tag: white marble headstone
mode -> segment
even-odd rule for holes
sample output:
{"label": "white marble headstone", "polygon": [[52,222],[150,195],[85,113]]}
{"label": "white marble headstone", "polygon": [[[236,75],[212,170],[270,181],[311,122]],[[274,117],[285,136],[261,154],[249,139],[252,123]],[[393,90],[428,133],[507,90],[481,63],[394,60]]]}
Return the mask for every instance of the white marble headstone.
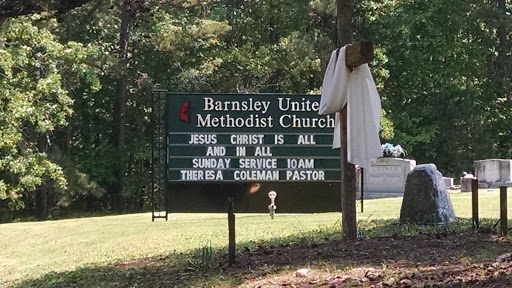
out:
{"label": "white marble headstone", "polygon": [[454,184],[454,178],[448,177],[443,177],[443,181],[444,181],[446,187],[449,188],[453,186]]}
{"label": "white marble headstone", "polygon": [[403,194],[408,173],[413,170],[416,165],[416,161],[411,159],[391,158],[384,157],[379,159],[368,168],[364,170],[364,184],[365,192],[384,193],[392,193]]}
{"label": "white marble headstone", "polygon": [[487,159],[483,160],[475,161],[475,175],[478,179],[479,183],[484,184],[488,187],[498,187],[503,185],[505,186],[512,181],[512,160],[508,159]]}

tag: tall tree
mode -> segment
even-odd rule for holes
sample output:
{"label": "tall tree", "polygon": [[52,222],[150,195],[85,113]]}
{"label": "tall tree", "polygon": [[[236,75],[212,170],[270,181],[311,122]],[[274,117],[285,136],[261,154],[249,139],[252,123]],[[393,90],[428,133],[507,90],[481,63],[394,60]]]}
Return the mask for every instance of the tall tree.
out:
{"label": "tall tree", "polygon": [[115,174],[116,180],[113,184],[111,193],[112,201],[112,209],[119,212],[122,211],[122,197],[126,158],[125,151],[125,143],[126,111],[128,96],[128,71],[129,59],[128,54],[130,31],[136,12],[135,1],[131,0],[123,0],[121,8],[121,22],[119,32],[119,53],[120,71],[118,80],[119,86],[118,99],[115,104],[114,109],[114,120],[115,126],[114,133],[115,137],[114,142],[117,149],[117,160],[114,165],[116,173]]}
{"label": "tall tree", "polygon": [[[88,69],[87,58],[96,53],[94,45],[87,47],[75,42],[61,44],[52,32],[57,25],[56,20],[45,20],[37,15],[7,20],[0,31],[0,72],[0,105],[1,139],[0,150],[2,155],[0,162],[0,200],[6,200],[11,209],[20,209],[25,207],[25,200],[31,197],[38,187],[53,180],[62,188],[66,183],[60,167],[50,160],[48,156],[53,138],[52,134],[55,129],[65,124],[67,118],[72,112],[72,101],[64,84],[64,78],[73,79],[78,87],[87,81],[80,81],[87,77],[94,79],[94,69]],[[46,191],[40,191],[42,198],[40,202],[44,216],[46,208]],[[68,75],[63,75],[65,70]]]}

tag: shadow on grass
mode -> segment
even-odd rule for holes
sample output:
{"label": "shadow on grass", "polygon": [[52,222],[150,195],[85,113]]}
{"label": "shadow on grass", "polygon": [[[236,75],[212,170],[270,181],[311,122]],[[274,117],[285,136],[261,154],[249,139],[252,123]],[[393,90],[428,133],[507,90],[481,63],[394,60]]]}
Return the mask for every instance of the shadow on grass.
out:
{"label": "shadow on grass", "polygon": [[[488,272],[498,256],[510,251],[510,241],[491,236],[495,220],[487,219],[481,220],[482,233],[472,232],[470,219],[459,219],[452,224],[438,226],[408,225],[400,224],[395,220],[361,221],[357,225],[361,240],[347,243],[341,241],[339,223],[331,228],[321,228],[310,233],[302,233],[268,242],[255,242],[237,243],[236,265],[229,266],[225,249],[215,249],[208,245],[185,254],[172,254],[163,256],[134,259],[114,264],[83,267],[69,272],[53,272],[34,280],[27,280],[19,283],[14,287],[192,287],[281,286],[285,283],[301,286],[326,287],[350,286],[367,287],[381,282],[391,287],[408,286],[403,283],[404,279],[415,284],[457,285],[461,283],[469,283],[473,287],[484,287],[497,284],[509,284],[512,269]],[[307,268],[316,272],[305,278],[296,277],[294,271],[301,268]]]}

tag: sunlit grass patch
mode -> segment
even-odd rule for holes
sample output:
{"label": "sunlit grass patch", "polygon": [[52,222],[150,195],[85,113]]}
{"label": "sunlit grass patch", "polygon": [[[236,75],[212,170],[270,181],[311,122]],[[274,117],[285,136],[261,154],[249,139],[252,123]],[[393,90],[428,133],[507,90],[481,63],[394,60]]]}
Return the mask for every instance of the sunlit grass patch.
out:
{"label": "sunlit grass patch", "polygon": [[[216,214],[169,214],[169,221],[159,220],[152,222],[150,213],[97,217],[39,222],[4,224],[0,225],[0,242],[3,246],[0,256],[0,285],[7,285],[22,280],[39,278],[47,284],[64,279],[68,283],[90,279],[110,281],[106,273],[112,265],[145,259],[159,259],[158,266],[164,261],[168,267],[185,267],[192,273],[207,273],[227,251],[228,235],[227,215],[222,213]],[[277,246],[289,243],[309,245],[330,239],[341,239],[341,212],[328,213],[294,214],[276,214],[274,221],[266,214],[236,214],[236,238],[238,251],[251,251],[263,246]],[[398,220],[402,198],[369,199],[364,201],[364,213],[357,212],[359,238],[376,237],[391,237],[395,235],[409,236],[420,234],[457,233],[471,228],[471,192],[450,194],[458,220],[453,223],[436,226],[401,224]],[[490,232],[495,227],[499,216],[499,191],[480,190],[480,207],[481,227],[486,227]],[[127,275],[138,274],[128,268]],[[94,270],[95,266],[103,269]]]}

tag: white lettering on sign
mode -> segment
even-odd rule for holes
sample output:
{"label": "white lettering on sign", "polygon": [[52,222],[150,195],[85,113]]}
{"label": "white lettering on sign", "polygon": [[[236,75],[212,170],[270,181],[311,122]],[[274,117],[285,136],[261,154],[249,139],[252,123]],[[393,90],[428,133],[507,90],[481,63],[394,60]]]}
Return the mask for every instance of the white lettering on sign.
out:
{"label": "white lettering on sign", "polygon": [[314,159],[287,159],[287,168],[296,169],[302,169],[302,168],[306,169],[310,168],[308,169],[314,168]]}
{"label": "white lettering on sign", "polygon": [[298,138],[298,142],[297,144],[307,145],[311,145],[316,144],[315,140],[314,139],[314,135],[299,135]]}
{"label": "white lettering on sign", "polygon": [[305,111],[318,111],[319,109],[319,102],[313,102],[308,99],[303,98],[299,101],[292,101],[291,98],[278,98],[279,102],[279,109],[282,111],[307,112]]}
{"label": "white lettering on sign", "polygon": [[192,161],[192,167],[195,168],[207,168],[212,169],[210,168],[220,169],[224,169],[229,168],[230,163],[231,159],[210,159],[198,158],[194,158]]}
{"label": "white lettering on sign", "polygon": [[253,156],[272,156],[271,149],[271,147],[255,147],[255,155]]}
{"label": "white lettering on sign", "polygon": [[226,148],[224,147],[208,147],[207,149],[206,156],[225,156],[226,152]]}
{"label": "white lettering on sign", "polygon": [[327,115],[326,118],[302,118],[295,115],[285,114],[280,117],[279,120],[281,127],[286,128],[335,128],[335,119],[331,115]]}
{"label": "white lettering on sign", "polygon": [[231,144],[240,145],[254,145],[259,144],[259,145],[263,144],[264,135],[248,135],[244,134],[238,135],[234,134],[236,135],[231,135]]}
{"label": "white lettering on sign", "polygon": [[260,170],[258,171],[255,170],[251,171],[235,171],[234,174],[234,180],[265,180],[270,181],[275,180],[279,180],[279,171],[268,171]]}
{"label": "white lettering on sign", "polygon": [[260,110],[263,115],[267,112],[270,105],[270,101],[256,101],[250,98],[246,101],[239,101],[235,100],[227,101],[216,101],[210,97],[204,97],[204,111],[255,111],[260,112]]}
{"label": "white lettering on sign", "polygon": [[320,181],[325,180],[325,172],[323,171],[286,171],[286,180],[296,181],[300,180],[301,181]]}
{"label": "white lettering on sign", "polygon": [[181,170],[180,172],[181,176],[181,180],[189,181],[208,180],[223,180],[223,176],[221,171],[207,170]]}
{"label": "white lettering on sign", "polygon": [[253,168],[258,169],[266,169],[277,168],[277,159],[239,159],[239,167],[241,168],[245,168],[249,169]]}
{"label": "white lettering on sign", "polygon": [[189,144],[216,144],[217,142],[217,140],[216,135],[195,134],[191,134],[190,137]]}
{"label": "white lettering on sign", "polygon": [[212,117],[212,114],[208,114],[204,116],[201,114],[197,114],[197,123],[196,127],[206,127],[211,128],[211,127],[244,128],[260,128],[273,127],[272,116],[265,117],[261,117],[257,114],[252,114],[245,118],[240,117],[236,118],[232,117],[228,114],[224,116],[216,117]]}
{"label": "white lettering on sign", "polygon": [[246,147],[236,147],[236,156],[242,156],[240,157],[246,156]]}
{"label": "white lettering on sign", "polygon": [[274,144],[284,144],[284,135],[274,135]]}

